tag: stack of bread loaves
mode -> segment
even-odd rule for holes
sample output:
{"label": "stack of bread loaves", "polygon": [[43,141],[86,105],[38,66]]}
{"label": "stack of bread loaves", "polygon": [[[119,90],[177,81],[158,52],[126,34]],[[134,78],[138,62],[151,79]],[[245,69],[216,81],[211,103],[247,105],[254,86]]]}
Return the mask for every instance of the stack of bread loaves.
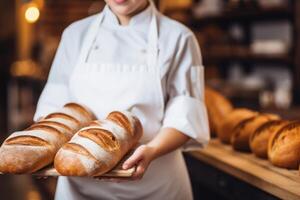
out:
{"label": "stack of bread loaves", "polygon": [[[212,125],[217,134],[218,138],[224,143],[230,143],[234,150],[245,151],[252,151],[257,157],[264,158],[268,158],[271,163],[276,166],[285,168],[294,169],[299,168],[300,160],[300,122],[296,121],[292,122],[286,120],[282,120],[279,116],[273,114],[259,113],[258,112],[243,108],[228,108],[228,103],[226,103],[224,108],[219,108],[223,106],[223,105],[220,101],[221,94],[215,95],[210,95],[216,93],[210,88],[206,90],[206,96],[210,97],[206,99],[207,107],[209,115],[210,125]],[[214,117],[215,110],[221,110],[223,109],[227,111],[223,116]]]}
{"label": "stack of bread loaves", "polygon": [[53,162],[54,157],[59,148],[65,143],[70,140],[74,133],[79,129],[87,124],[94,119],[94,116],[87,108],[75,103],[68,103],[61,109],[54,113],[49,114],[44,118],[23,131],[18,131],[13,133],[5,140],[0,149],[0,172],[5,173],[30,173],[38,170]]}

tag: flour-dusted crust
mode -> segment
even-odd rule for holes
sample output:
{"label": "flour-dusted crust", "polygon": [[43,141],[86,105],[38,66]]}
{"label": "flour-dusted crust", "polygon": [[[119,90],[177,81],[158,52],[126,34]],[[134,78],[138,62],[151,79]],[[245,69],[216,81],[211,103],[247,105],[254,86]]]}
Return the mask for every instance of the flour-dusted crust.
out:
{"label": "flour-dusted crust", "polygon": [[89,111],[85,111],[83,107],[77,104],[72,103],[54,113],[48,115],[40,121],[32,125],[25,130],[12,133],[3,143],[0,149],[0,172],[5,173],[13,173],[17,174],[34,172],[53,162],[56,153],[66,142],[70,140],[74,133],[79,129],[84,126],[85,123],[89,123],[89,120],[93,120],[93,116]]}
{"label": "flour-dusted crust", "polygon": [[129,150],[135,146],[142,135],[143,130],[140,121],[132,114],[126,111],[125,112],[115,111],[108,115],[107,119],[95,121],[89,124],[89,126],[83,128],[78,131],[73,138],[60,149],[56,155],[54,162],[54,166],[61,175],[68,176],[100,176],[113,168],[124,156]]}

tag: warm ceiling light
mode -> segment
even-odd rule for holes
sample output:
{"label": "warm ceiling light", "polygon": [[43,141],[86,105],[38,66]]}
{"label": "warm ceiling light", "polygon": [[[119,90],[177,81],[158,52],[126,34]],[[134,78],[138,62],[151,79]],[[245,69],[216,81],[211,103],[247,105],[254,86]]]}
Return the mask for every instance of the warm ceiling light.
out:
{"label": "warm ceiling light", "polygon": [[27,8],[25,12],[25,17],[26,21],[30,23],[34,23],[39,19],[40,13],[39,9],[35,6],[31,6]]}

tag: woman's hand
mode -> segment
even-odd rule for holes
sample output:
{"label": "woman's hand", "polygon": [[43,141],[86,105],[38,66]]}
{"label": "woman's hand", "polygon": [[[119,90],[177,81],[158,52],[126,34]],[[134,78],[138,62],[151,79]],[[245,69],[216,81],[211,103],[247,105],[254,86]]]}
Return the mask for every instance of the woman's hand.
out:
{"label": "woman's hand", "polygon": [[150,163],[155,157],[155,148],[148,145],[144,144],[135,149],[135,150],[131,156],[123,163],[122,168],[125,170],[133,167],[136,166],[136,170],[131,178],[112,178],[98,177],[94,177],[97,179],[104,181],[115,182],[120,183],[118,182],[123,182],[137,180],[141,179],[143,176]]}
{"label": "woman's hand", "polygon": [[127,178],[100,178],[100,180],[103,180],[115,182],[121,182],[125,181],[141,179],[148,167],[152,160],[156,158],[166,154],[176,149],[181,146],[188,141],[189,137],[180,132],[175,129],[171,128],[163,128],[149,143],[139,146],[129,158],[125,161],[123,165],[123,169],[128,169],[136,165],[136,170],[133,177]]}
{"label": "woman's hand", "polygon": [[156,150],[155,148],[148,145],[140,145],[129,158],[123,163],[122,168],[126,170],[134,166],[136,166],[136,170],[133,175],[132,179],[134,180],[141,179],[143,176],[148,167],[151,162],[156,156]]}

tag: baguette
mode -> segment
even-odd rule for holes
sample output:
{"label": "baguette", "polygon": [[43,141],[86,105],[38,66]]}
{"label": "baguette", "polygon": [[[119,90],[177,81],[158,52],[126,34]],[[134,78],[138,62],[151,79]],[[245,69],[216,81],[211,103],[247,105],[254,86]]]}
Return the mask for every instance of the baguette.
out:
{"label": "baguette", "polygon": [[246,151],[250,151],[249,140],[249,139],[251,135],[258,127],[267,122],[271,120],[274,120],[279,119],[279,116],[272,114],[260,114],[244,120],[237,125],[234,129],[231,138],[231,143],[232,145],[235,150]]}
{"label": "baguette", "polygon": [[84,107],[75,103],[69,103],[57,112],[49,114],[41,120],[22,131],[18,131],[11,134],[3,143],[0,149],[0,172],[5,173],[11,173],[15,174],[30,173],[34,172],[46,166],[52,162],[57,151],[63,144],[70,140],[74,133],[80,128],[94,119],[94,115]]}
{"label": "baguette", "polygon": [[300,162],[300,122],[298,121],[296,122],[292,122],[285,125],[279,130],[274,134],[273,134],[269,140],[268,145],[268,156],[271,163],[276,166],[284,168],[293,169],[298,169]]}
{"label": "baguette", "polygon": [[108,116],[105,120],[95,121],[88,126],[78,131],[71,140],[62,147],[55,156],[54,166],[59,173],[64,176],[99,176],[111,170],[124,156],[131,149],[135,146],[142,135],[143,129],[139,120],[129,112],[124,112],[114,111],[108,115]]}

